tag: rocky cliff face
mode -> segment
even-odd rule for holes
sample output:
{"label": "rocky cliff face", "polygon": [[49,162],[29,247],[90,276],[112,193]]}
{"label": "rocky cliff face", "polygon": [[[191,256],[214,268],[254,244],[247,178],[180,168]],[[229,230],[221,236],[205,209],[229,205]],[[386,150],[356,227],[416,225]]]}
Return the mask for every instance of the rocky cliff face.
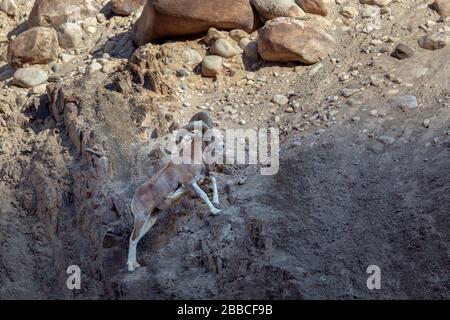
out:
{"label": "rocky cliff face", "polygon": [[[51,207],[60,212],[66,207],[71,209],[65,215],[59,214],[54,219],[46,221],[48,233],[56,232],[54,241],[61,242],[59,266],[64,266],[63,261],[79,261],[86,285],[74,298],[82,298],[98,296],[123,299],[134,298],[202,298],[215,297],[219,298],[236,297],[257,298],[262,296],[277,298],[301,298],[300,290],[293,285],[286,287],[283,283],[294,278],[280,266],[274,266],[265,254],[267,250],[272,250],[272,240],[266,232],[266,223],[255,215],[247,215],[231,196],[223,200],[226,209],[223,215],[212,218],[201,204],[191,199],[185,199],[182,204],[162,214],[149,240],[142,244],[139,254],[145,262],[145,267],[132,274],[128,274],[125,268],[129,237],[131,232],[132,220],[129,204],[135,188],[160,167],[161,160],[146,139],[139,142],[132,115],[136,112],[131,105],[115,92],[93,92],[88,82],[69,88],[57,85],[49,87],[50,105],[54,118],[62,121],[61,133],[68,144],[73,146],[71,150],[75,159],[70,171],[72,183],[70,203],[65,199],[45,196],[37,202],[43,203],[47,212]],[[60,287],[64,287],[65,278],[61,277]],[[261,289],[255,291],[255,285]],[[68,298],[71,292],[66,292]]]}
{"label": "rocky cliff face", "polygon": [[[449,298],[448,269],[450,262],[447,212],[450,205],[450,92],[445,85],[449,75],[447,35],[450,27],[444,1],[436,1],[437,12],[428,6],[428,1],[417,2],[363,1],[282,1],[302,20],[282,16],[285,8],[273,7],[272,1],[259,1],[245,21],[257,23],[245,30],[204,29],[201,35],[137,47],[133,43],[133,27],[143,11],[142,1],[57,1],[64,10],[54,11],[50,1],[3,0],[0,9],[0,299],[170,299],[177,298],[270,299]],[[203,203],[189,196],[176,206],[162,212],[157,223],[138,247],[138,261],[144,266],[133,273],[126,272],[127,248],[133,220],[129,205],[135,189],[160,169],[166,160],[162,147],[166,134],[183,125],[200,109],[210,112],[218,128],[279,128],[281,145],[279,174],[263,177],[256,166],[223,165],[216,167],[223,212],[211,217]],[[382,290],[367,290],[367,269],[372,264],[382,268]],[[78,265],[82,273],[81,290],[69,290],[66,285],[68,266]],[[266,40],[258,38],[268,27],[281,24]],[[184,15],[200,15],[203,8],[187,6]],[[299,56],[316,56],[312,66],[302,64]],[[191,22],[195,28],[204,27],[204,20]],[[275,45],[279,39],[286,39],[288,46]],[[73,5],[80,7],[79,15],[74,16]],[[235,1],[250,8],[250,1]],[[38,50],[44,44],[52,44],[45,50]],[[157,1],[170,6],[173,1]],[[51,14],[51,22],[41,18]],[[283,34],[284,29],[299,32]],[[27,21],[42,21],[33,26]],[[308,13],[312,7],[319,15]]]}

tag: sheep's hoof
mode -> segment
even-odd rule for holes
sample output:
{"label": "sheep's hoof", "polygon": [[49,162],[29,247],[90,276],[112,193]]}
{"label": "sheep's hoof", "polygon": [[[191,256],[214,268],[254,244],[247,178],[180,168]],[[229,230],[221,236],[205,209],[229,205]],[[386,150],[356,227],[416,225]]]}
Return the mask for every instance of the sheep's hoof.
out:
{"label": "sheep's hoof", "polygon": [[129,272],[133,272],[137,269],[141,267],[142,266],[138,263],[137,262],[133,263],[129,263],[128,266],[128,270]]}
{"label": "sheep's hoof", "polygon": [[222,210],[218,209],[215,208],[211,210],[211,214],[216,215],[220,213],[221,211]]}

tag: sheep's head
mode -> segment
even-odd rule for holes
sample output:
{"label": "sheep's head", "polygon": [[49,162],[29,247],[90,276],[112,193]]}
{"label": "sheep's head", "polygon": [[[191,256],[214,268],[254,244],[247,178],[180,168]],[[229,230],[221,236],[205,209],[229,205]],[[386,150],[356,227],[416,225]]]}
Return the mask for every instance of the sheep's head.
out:
{"label": "sheep's head", "polygon": [[174,157],[183,157],[182,163],[199,164],[203,162],[207,164],[212,164],[224,153],[224,141],[222,133],[218,129],[210,128],[201,122],[196,122],[192,124],[191,131],[189,131],[184,128],[176,131],[169,142],[169,146],[166,150]]}

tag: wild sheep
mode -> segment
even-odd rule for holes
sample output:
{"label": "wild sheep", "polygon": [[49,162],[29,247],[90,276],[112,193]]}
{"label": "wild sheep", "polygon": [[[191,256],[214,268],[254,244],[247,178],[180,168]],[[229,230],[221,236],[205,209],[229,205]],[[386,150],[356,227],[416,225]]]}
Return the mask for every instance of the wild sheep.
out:
{"label": "wild sheep", "polygon": [[[221,211],[216,208],[219,204],[219,199],[216,179],[210,175],[209,166],[203,159],[203,153],[205,146],[202,142],[202,148],[194,148],[195,135],[194,124],[200,125],[203,134],[207,130],[212,128],[213,122],[207,113],[201,112],[193,116],[191,120],[185,129],[192,132],[192,136],[186,137],[180,142],[180,146],[193,149],[192,157],[196,156],[202,159],[201,164],[190,163],[192,164],[178,163],[172,160],[167,163],[159,172],[137,189],[131,203],[131,209],[134,215],[134,227],[130,239],[127,267],[130,272],[140,267],[136,258],[136,250],[139,240],[148,232],[158,219],[159,210],[170,207],[182,198],[188,193],[198,196],[208,205],[209,209],[212,214],[217,214]],[[208,179],[211,183],[213,192],[213,199],[212,204],[207,195],[199,186]],[[218,147],[223,148],[222,142],[215,141]],[[199,149],[202,154],[195,154],[199,152]]]}

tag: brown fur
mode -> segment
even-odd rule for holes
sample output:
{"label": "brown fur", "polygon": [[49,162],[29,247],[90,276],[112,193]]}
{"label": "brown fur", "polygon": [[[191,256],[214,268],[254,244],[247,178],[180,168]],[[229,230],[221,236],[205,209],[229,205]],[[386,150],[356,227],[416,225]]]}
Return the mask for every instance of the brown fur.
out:
{"label": "brown fur", "polygon": [[[139,187],[138,187],[132,200],[131,208],[135,218],[133,231],[130,240],[130,248],[128,262],[128,268],[131,272],[140,265],[136,262],[136,247],[138,242],[149,230],[157,220],[159,213],[159,209],[164,209],[173,205],[188,193],[200,196],[208,205],[213,213],[220,211],[213,206],[203,191],[197,186],[209,177],[209,167],[205,164],[180,164],[170,161],[155,175],[149,180]],[[182,142],[186,147],[190,147],[193,152],[191,153],[192,159],[196,158],[192,136]],[[209,116],[205,113],[196,115],[192,118],[196,121],[210,120]],[[217,189],[215,179],[211,177],[211,181],[215,187],[216,198],[218,203]],[[202,159],[202,155],[197,155],[198,159]],[[201,152],[205,146],[203,144]],[[193,136],[197,133],[193,132]]]}

